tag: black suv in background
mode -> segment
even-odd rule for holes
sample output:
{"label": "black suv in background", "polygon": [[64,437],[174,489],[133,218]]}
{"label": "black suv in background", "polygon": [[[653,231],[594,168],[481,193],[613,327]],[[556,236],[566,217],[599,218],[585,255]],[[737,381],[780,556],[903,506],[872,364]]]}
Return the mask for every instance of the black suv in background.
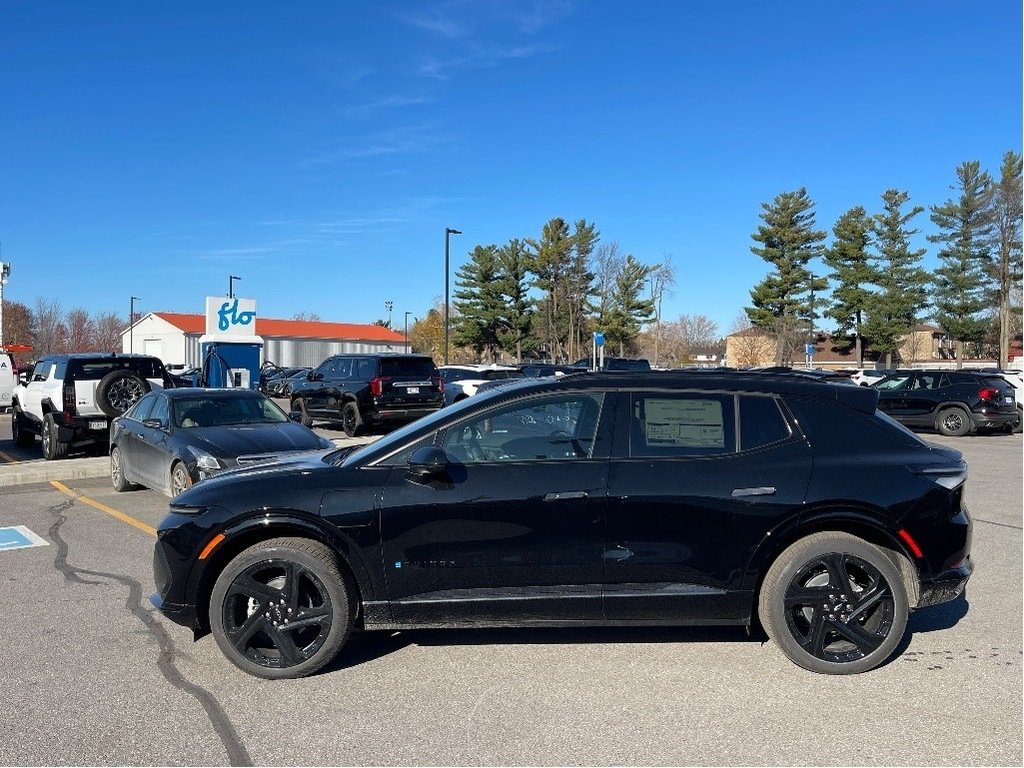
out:
{"label": "black suv in background", "polygon": [[982,430],[1012,430],[1018,418],[1014,389],[1007,381],[997,375],[974,371],[936,370],[906,370],[895,372],[871,386],[879,391],[878,408],[908,427],[934,429],[945,435],[958,436]]}
{"label": "black suv in background", "polygon": [[[650,371],[651,367],[649,361],[643,358],[631,358],[611,357],[605,356],[599,369],[607,371],[620,371],[643,372]],[[594,363],[592,358],[584,358],[573,363],[571,367],[577,370],[590,370],[595,367]]]}
{"label": "black suv in background", "polygon": [[425,355],[368,353],[364,354],[339,354],[331,357],[292,385],[291,410],[300,414],[302,423],[310,427],[315,419],[340,421],[347,436],[357,436],[367,427],[386,424],[395,425],[405,424],[441,408],[444,404],[442,378],[432,359]]}

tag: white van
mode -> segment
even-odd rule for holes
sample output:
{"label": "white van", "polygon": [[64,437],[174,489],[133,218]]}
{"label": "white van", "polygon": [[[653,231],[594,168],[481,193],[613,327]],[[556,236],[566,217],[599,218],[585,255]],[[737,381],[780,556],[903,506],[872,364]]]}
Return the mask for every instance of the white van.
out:
{"label": "white van", "polygon": [[0,413],[11,407],[13,392],[17,383],[12,356],[8,353],[0,351]]}

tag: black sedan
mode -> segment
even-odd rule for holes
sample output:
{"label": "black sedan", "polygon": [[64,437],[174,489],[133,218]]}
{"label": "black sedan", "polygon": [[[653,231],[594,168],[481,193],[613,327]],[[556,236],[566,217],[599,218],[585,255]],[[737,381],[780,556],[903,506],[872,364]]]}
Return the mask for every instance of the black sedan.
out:
{"label": "black sedan", "polygon": [[310,429],[292,421],[278,406],[259,392],[241,389],[209,389],[182,388],[150,392],[125,413],[112,422],[110,434],[111,481],[118,492],[127,490],[134,484],[140,484],[176,496],[200,480],[229,468],[259,463],[297,452],[322,451],[333,447],[333,443],[317,435]]}
{"label": "black sedan", "polygon": [[248,673],[269,678],[297,677],[317,671],[338,653],[352,630],[431,627],[630,625],[761,625],[789,658],[809,670],[835,674],[862,672],[883,663],[898,649],[911,611],[956,598],[971,573],[971,522],[962,501],[967,469],[958,452],[926,443],[876,410],[877,390],[811,381],[790,375],[739,373],[586,373],[556,378],[524,379],[443,409],[366,446],[226,473],[175,497],[157,532],[154,605],[168,617],[201,633],[211,630],[227,658]]}

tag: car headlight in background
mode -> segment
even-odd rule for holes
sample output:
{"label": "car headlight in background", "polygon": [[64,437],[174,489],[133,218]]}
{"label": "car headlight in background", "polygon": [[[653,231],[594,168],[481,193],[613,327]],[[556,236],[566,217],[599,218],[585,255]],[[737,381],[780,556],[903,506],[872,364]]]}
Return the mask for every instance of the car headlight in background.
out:
{"label": "car headlight in background", "polygon": [[222,463],[214,456],[200,449],[191,446],[187,449],[195,459],[197,468],[202,479],[220,471],[224,468]]}

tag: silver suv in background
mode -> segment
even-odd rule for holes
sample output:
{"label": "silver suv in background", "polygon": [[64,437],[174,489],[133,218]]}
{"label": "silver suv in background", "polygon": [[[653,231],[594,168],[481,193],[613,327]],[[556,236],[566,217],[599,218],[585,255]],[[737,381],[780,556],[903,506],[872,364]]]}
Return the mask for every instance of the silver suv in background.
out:
{"label": "silver suv in background", "polygon": [[12,437],[18,447],[30,447],[39,434],[45,459],[63,459],[72,450],[108,445],[110,420],[122,414],[151,389],[173,386],[173,382],[160,359],[153,356],[111,353],[81,353],[44,356],[37,361],[26,383],[17,385],[13,394]]}

